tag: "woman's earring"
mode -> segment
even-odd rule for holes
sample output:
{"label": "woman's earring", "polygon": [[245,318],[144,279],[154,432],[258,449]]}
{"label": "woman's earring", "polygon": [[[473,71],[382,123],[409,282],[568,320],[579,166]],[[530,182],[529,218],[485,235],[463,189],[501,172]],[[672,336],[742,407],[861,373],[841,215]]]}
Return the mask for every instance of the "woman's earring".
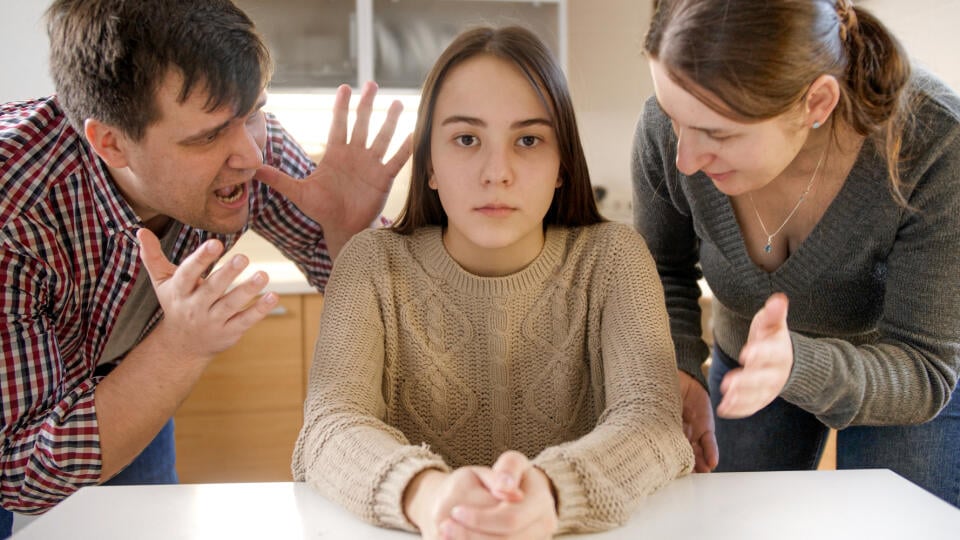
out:
{"label": "woman's earring", "polygon": [[814,129],[818,129],[820,126],[821,128],[821,123],[819,121],[815,121],[812,125],[813,130]]}

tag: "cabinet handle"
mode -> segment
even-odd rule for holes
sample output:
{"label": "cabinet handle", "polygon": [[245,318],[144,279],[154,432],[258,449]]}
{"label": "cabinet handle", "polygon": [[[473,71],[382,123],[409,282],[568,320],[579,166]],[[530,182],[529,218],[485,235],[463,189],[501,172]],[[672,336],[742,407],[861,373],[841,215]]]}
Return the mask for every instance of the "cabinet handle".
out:
{"label": "cabinet handle", "polygon": [[276,317],[286,315],[288,314],[288,309],[282,305],[278,305],[267,314],[267,317]]}

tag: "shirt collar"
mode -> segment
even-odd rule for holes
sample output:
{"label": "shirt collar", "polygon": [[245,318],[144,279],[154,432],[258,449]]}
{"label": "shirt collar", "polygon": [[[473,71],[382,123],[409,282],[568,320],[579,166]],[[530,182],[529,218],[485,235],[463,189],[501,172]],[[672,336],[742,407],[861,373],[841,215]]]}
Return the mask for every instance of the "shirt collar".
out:
{"label": "shirt collar", "polygon": [[91,180],[96,188],[96,196],[97,200],[96,209],[101,225],[106,229],[112,232],[129,231],[133,233],[137,229],[142,227],[142,223],[130,205],[125,199],[116,184],[105,163],[86,141],[81,136],[84,166],[91,175]]}

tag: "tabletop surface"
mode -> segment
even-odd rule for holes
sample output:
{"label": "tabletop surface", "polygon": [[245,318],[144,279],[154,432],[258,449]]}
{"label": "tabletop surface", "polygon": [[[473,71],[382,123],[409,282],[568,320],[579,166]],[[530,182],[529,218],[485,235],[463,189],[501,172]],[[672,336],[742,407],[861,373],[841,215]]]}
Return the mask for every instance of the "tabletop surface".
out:
{"label": "tabletop surface", "polygon": [[[888,470],[860,470],[852,471],[824,471],[698,474],[677,479],[647,498],[625,527],[600,534],[566,537],[601,540],[626,539],[809,539],[952,539],[960,538],[960,511]],[[85,487],[14,535],[15,540],[64,538],[119,539],[307,539],[330,538],[375,539],[414,539],[414,535],[369,526],[302,483],[253,483],[156,486]]]}

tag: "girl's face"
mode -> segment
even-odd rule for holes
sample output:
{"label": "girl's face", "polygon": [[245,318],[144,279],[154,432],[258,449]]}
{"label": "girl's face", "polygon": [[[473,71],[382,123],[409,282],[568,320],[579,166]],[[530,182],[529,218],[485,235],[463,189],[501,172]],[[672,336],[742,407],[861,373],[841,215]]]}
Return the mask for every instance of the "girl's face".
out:
{"label": "girl's face", "polygon": [[560,158],[552,116],[522,72],[514,64],[490,55],[479,55],[453,67],[439,89],[431,129],[431,174],[428,185],[437,191],[448,222],[443,238],[447,251],[465,270],[482,275],[504,275],[518,271],[535,259],[544,245],[543,221],[559,184]]}
{"label": "girl's face", "polygon": [[678,140],[676,164],[681,173],[690,176],[701,170],[711,179],[718,190],[729,196],[739,195],[762,188],[779,176],[795,159],[806,141],[807,130],[803,129],[798,115],[789,113],[764,121],[749,123],[741,123],[721,115],[689,93],[670,78],[662,64],[652,59],[650,65],[657,99],[661,107],[670,118]]}

